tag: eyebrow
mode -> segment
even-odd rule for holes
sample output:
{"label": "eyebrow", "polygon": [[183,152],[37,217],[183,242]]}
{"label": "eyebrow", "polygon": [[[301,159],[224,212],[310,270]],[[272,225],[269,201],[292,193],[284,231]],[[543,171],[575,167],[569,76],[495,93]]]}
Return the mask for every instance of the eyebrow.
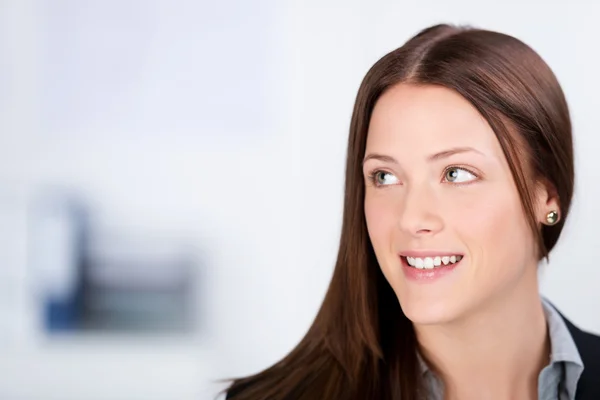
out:
{"label": "eyebrow", "polygon": [[[474,152],[484,156],[484,154],[477,150],[471,147],[454,147],[456,148],[447,149],[431,155],[427,158],[429,162],[435,161],[452,156],[453,155],[468,152]],[[363,160],[363,166],[369,159],[374,159],[389,163],[398,164],[398,161],[394,158],[390,156],[382,154],[374,153],[369,153]]]}

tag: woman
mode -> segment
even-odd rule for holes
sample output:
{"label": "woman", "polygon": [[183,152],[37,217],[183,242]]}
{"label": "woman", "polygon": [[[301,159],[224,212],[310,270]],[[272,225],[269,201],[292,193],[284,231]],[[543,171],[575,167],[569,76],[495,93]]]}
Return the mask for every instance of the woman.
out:
{"label": "woman", "polygon": [[400,48],[384,56],[369,70],[358,92],[351,123],[346,170],[346,190],[341,241],[333,278],[319,313],[303,340],[287,357],[261,373],[235,381],[228,391],[229,399],[333,399],[600,399],[600,338],[578,330],[539,294],[537,264],[554,248],[569,212],[574,186],[573,150],[570,118],[564,95],[552,71],[531,48],[511,36],[483,30],[440,25],[423,30]]}

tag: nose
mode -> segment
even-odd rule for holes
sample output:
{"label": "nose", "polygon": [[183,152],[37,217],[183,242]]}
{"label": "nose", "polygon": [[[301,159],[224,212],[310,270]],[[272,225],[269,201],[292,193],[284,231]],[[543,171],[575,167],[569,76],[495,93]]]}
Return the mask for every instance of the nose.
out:
{"label": "nose", "polygon": [[443,228],[443,220],[441,216],[440,204],[436,194],[431,188],[426,185],[421,185],[423,186],[407,188],[401,201],[398,222],[400,229],[408,234],[416,237],[420,237],[430,235],[434,235]]}

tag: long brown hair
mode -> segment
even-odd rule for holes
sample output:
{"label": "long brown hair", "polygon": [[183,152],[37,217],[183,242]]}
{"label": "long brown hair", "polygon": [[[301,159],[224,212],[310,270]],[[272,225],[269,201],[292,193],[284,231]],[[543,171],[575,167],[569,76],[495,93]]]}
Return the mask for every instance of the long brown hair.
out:
{"label": "long brown hair", "polygon": [[[418,345],[412,324],[403,313],[396,296],[380,271],[367,231],[364,210],[364,182],[362,167],[370,118],[376,101],[389,88],[400,83],[440,85],[456,91],[474,105],[494,130],[509,164],[533,233],[539,244],[539,259],[546,257],[557,241],[567,218],[573,192],[574,173],[571,125],[567,104],[559,83],[546,63],[527,45],[509,35],[473,28],[437,25],[421,31],[401,47],[385,55],[368,71],[358,91],[351,122],[347,154],[343,225],[335,270],[325,298],[316,318],[303,339],[284,359],[260,373],[234,381],[229,390],[229,398],[237,400],[394,399],[410,400],[425,397],[417,355]],[[532,180],[546,182],[560,201],[560,219],[557,225],[540,227],[534,215]]]}

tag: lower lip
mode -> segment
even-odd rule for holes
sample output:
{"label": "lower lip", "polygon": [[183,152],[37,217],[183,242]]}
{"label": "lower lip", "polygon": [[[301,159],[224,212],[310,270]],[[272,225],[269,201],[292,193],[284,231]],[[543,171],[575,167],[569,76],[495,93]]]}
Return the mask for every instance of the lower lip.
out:
{"label": "lower lip", "polygon": [[415,267],[410,266],[407,262],[406,257],[400,257],[404,273],[406,277],[410,280],[426,283],[435,281],[452,272],[455,268],[461,264],[462,260],[458,262],[452,264],[444,265],[430,269],[419,269]]}

